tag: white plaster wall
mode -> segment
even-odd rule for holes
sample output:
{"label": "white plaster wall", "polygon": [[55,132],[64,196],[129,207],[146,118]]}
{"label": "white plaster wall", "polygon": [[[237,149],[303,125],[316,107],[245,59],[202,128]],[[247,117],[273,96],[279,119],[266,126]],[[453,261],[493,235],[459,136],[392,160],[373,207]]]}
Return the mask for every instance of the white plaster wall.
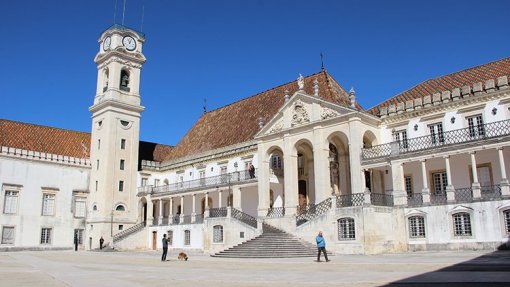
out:
{"label": "white plaster wall", "polygon": [[[204,243],[204,252],[211,254],[227,249],[252,239],[261,234],[262,232],[237,220],[230,218],[208,218],[204,225],[204,235],[203,239]],[[223,242],[219,243],[213,242],[213,228],[215,225],[219,225],[223,226]]]}
{"label": "white plaster wall", "polygon": [[[157,233],[157,249],[160,250],[162,249],[162,242],[163,234],[167,234],[169,230],[173,230],[173,238],[172,243],[169,247],[169,249],[195,250],[198,249],[203,250],[203,232],[204,228],[203,224],[181,224],[183,225],[160,226],[153,226],[148,229],[147,236],[148,248],[152,249],[152,235],[155,230]],[[184,245],[184,234],[185,230],[190,230],[190,245]]]}
{"label": "white plaster wall", "polygon": [[258,191],[256,187],[248,187],[246,188],[242,188],[241,191],[242,195],[241,196],[242,199],[241,206],[243,212],[255,217],[257,217],[257,210],[259,201],[258,198]]}
{"label": "white plaster wall", "polygon": [[[0,186],[7,184],[22,185],[18,200],[18,212],[13,215],[3,213],[5,193],[0,196],[0,207],[2,211],[0,218],[0,226],[15,226],[15,245],[0,245],[4,247],[57,248],[69,248],[73,247],[74,232],[75,228],[83,229],[85,227],[84,218],[74,218],[73,207],[73,191],[88,191],[89,168],[69,166],[58,164],[40,162],[33,160],[14,159],[6,157],[0,157]],[[42,216],[42,187],[57,189],[55,200],[55,216]],[[53,228],[53,232],[50,245],[40,245],[41,227],[48,227]]]}

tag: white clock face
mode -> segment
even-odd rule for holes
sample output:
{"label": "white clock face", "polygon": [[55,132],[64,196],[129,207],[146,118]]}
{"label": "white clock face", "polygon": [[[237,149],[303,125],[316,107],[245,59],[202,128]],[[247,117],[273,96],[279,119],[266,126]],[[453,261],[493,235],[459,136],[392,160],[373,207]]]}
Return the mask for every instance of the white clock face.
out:
{"label": "white clock face", "polygon": [[111,44],[111,39],[112,38],[109,37],[105,38],[105,39],[103,43],[103,50],[105,51],[109,49]]}
{"label": "white clock face", "polygon": [[124,46],[125,46],[127,50],[131,51],[135,50],[136,46],[136,42],[135,39],[130,36],[127,36],[123,38],[122,42]]}

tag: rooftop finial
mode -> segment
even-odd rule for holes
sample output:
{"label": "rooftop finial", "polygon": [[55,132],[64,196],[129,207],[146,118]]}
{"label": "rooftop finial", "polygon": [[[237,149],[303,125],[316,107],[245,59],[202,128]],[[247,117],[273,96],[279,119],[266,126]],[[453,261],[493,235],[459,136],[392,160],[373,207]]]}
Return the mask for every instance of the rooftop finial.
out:
{"label": "rooftop finial", "polygon": [[317,97],[319,96],[319,85],[318,80],[316,77],[313,83],[314,85],[313,89],[314,87],[314,96]]}
{"label": "rooftop finial", "polygon": [[206,98],[204,98],[203,113],[205,114],[207,112],[206,105]]}
{"label": "rooftop finial", "polygon": [[259,117],[258,120],[258,124],[260,129],[262,129],[264,125],[264,121],[263,117]]}
{"label": "rooftop finial", "polygon": [[284,90],[286,91],[283,93],[285,93],[284,98],[286,103],[290,98],[289,91],[288,90]]}
{"label": "rooftop finial", "polygon": [[299,90],[303,90],[304,88],[304,78],[300,73],[299,76],[297,80],[298,85],[299,89]]}
{"label": "rooftop finial", "polygon": [[351,103],[351,108],[355,108],[356,104],[356,102],[355,91],[353,87],[352,86],[349,92],[349,99]]}
{"label": "rooftop finial", "polygon": [[323,53],[321,51],[320,55],[321,59],[321,70],[324,70]]}

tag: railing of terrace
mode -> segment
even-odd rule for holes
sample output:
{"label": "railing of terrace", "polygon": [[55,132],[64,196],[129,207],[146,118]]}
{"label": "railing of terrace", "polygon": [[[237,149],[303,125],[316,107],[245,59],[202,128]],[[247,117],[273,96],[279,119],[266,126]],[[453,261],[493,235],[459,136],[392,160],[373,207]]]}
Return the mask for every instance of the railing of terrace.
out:
{"label": "railing of terrace", "polygon": [[210,208],[209,211],[209,217],[226,217],[227,215],[227,207],[221,207],[219,208]]}
{"label": "railing of terrace", "polygon": [[394,206],[393,197],[393,195],[387,194],[375,193],[371,193],[371,203],[372,205],[383,206],[387,206],[391,207]]}
{"label": "railing of terrace", "polygon": [[407,201],[407,205],[410,206],[422,206],[423,204],[423,195],[420,193],[411,193],[413,194],[408,194]]}
{"label": "railing of terrace", "polygon": [[157,193],[177,193],[202,188],[213,187],[226,186],[230,184],[235,184],[243,182],[246,182],[257,179],[256,178],[258,170],[256,169],[254,173],[252,174],[247,170],[240,171],[226,174],[187,181],[179,182],[166,185],[156,186],[143,186],[138,188],[139,193],[143,192],[150,193],[150,192]]}
{"label": "railing of terrace", "polygon": [[466,187],[468,188],[456,188],[454,192],[455,196],[455,199],[456,203],[465,203],[472,202],[473,200],[473,191],[471,187]]}
{"label": "railing of terrace", "polygon": [[336,198],[336,208],[346,207],[355,206],[362,206],[364,203],[364,193],[355,193],[353,194],[337,195]]}
{"label": "railing of terrace", "polygon": [[444,192],[434,193],[430,194],[430,204],[433,205],[445,205],[447,202],[447,198],[446,191],[442,191]]}
{"label": "railing of terrace", "polygon": [[283,217],[285,214],[285,207],[271,207],[273,208],[268,208],[268,211],[266,217]]}
{"label": "railing of terrace", "polygon": [[410,138],[405,140],[392,142],[362,149],[362,160],[374,159],[384,157],[394,156],[407,153],[431,149],[458,144],[483,140],[510,135],[510,120],[503,120],[482,125],[475,127],[471,127],[449,131],[438,134],[423,136],[414,138]]}
{"label": "railing of terrace", "polygon": [[482,186],[481,189],[481,198],[483,201],[487,201],[498,200],[502,198],[501,187],[500,185],[493,185],[489,186]]}
{"label": "railing of terrace", "polygon": [[231,210],[231,214],[232,218],[234,218],[254,228],[257,228],[257,220],[256,218],[237,209],[233,208]]}

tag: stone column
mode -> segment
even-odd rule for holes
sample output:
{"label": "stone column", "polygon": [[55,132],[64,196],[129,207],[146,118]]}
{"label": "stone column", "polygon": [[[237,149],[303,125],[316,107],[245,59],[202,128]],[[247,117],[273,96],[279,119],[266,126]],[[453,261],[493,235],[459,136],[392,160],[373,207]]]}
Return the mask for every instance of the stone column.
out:
{"label": "stone column", "polygon": [[191,221],[193,224],[196,220],[196,194],[193,194],[192,197],[192,208]]}
{"label": "stone column", "polygon": [[324,146],[324,140],[321,126],[313,128],[313,146],[314,168],[315,197],[315,203],[318,203],[322,201],[331,196],[332,192],[330,175],[329,160],[329,147]]}
{"label": "stone column", "polygon": [[180,219],[180,223],[183,223],[184,221],[184,197],[185,196],[181,195],[181,210]]}
{"label": "stone column", "polygon": [[169,208],[169,220],[168,224],[170,225],[173,224],[173,197],[170,197]]}
{"label": "stone column", "polygon": [[445,162],[446,171],[448,184],[446,188],[447,197],[447,201],[450,202],[454,202],[455,200],[455,192],[454,187],[452,183],[451,171],[449,159],[449,156],[444,156]]}
{"label": "stone column", "polygon": [[[269,207],[269,193],[270,189],[269,174],[269,160],[266,154],[266,148],[263,144],[259,143],[258,146],[258,158],[259,162],[258,169],[258,196],[259,200],[258,211],[258,217],[265,217],[267,214],[267,210]],[[234,193],[234,198],[236,197]]]}
{"label": "stone column", "polygon": [[158,221],[158,225],[162,225],[163,223],[163,200],[161,199],[159,199],[159,212]]}
{"label": "stone column", "polygon": [[293,146],[286,134],[284,137],[284,177],[285,215],[292,216],[296,214],[298,202],[298,180],[297,159],[297,155]]}
{"label": "stone column", "polygon": [[208,217],[209,217],[209,213],[208,196],[208,192],[205,193],[204,202],[204,219]]}
{"label": "stone column", "polygon": [[222,206],[222,190],[218,190],[218,208],[221,208]]}
{"label": "stone column", "polygon": [[503,152],[503,147],[498,147],[497,150],[498,150],[499,166],[500,166],[501,180],[500,184],[501,190],[503,196],[510,196],[510,192],[509,181],[507,177]]}
{"label": "stone column", "polygon": [[352,193],[359,193],[364,192],[365,186],[362,182],[364,175],[362,177],[360,172],[361,168],[361,149],[363,145],[360,125],[361,121],[359,117],[354,117],[349,120],[349,155],[351,175],[351,189]]}
{"label": "stone column", "polygon": [[430,190],[428,186],[428,177],[426,169],[426,160],[424,159],[419,161],[421,162],[422,181],[423,186],[422,193],[423,203],[425,204],[429,204],[430,202]]}
{"label": "stone column", "polygon": [[153,210],[153,204],[150,193],[149,195],[148,193],[146,197],[147,205],[147,221],[146,225],[149,226],[153,225],[154,218],[153,215],[154,211]]}
{"label": "stone column", "polygon": [[392,181],[393,185],[392,196],[393,194],[394,205],[398,206],[407,205],[407,196],[405,190],[405,183],[403,166],[403,162],[391,162]]}
{"label": "stone column", "polygon": [[233,188],[233,201],[232,203],[233,207],[241,211],[242,211],[242,203],[241,192],[241,188],[236,186],[236,187]]}
{"label": "stone column", "polygon": [[472,186],[473,198],[476,199],[477,199],[481,198],[481,190],[477,172],[477,168],[476,161],[475,152],[470,152],[471,164],[471,169],[473,181]]}

